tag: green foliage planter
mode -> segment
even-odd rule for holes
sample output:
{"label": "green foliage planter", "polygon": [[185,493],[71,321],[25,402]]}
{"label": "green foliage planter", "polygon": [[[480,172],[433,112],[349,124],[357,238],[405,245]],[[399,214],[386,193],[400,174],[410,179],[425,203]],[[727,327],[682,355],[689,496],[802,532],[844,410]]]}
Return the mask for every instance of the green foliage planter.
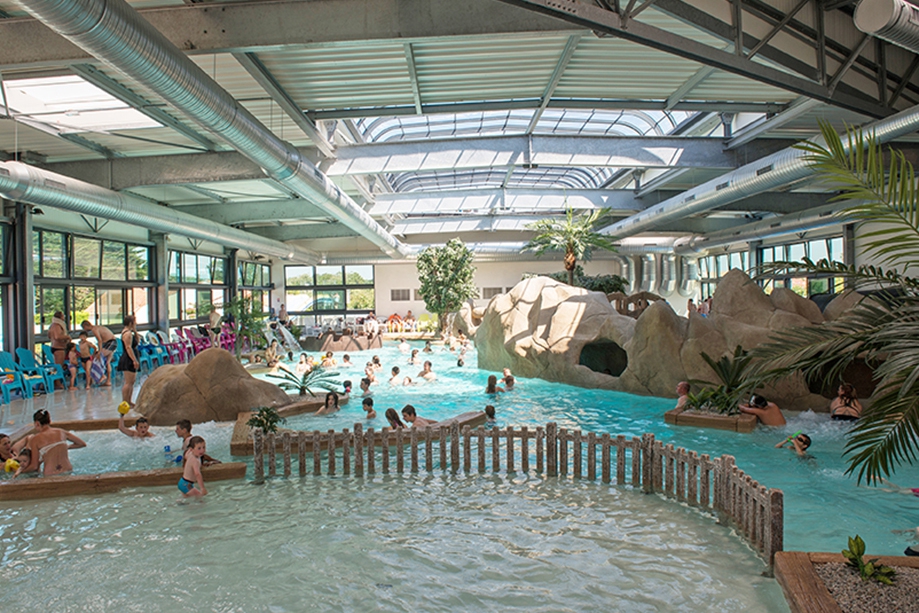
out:
{"label": "green foliage planter", "polygon": [[441,330],[446,324],[446,315],[457,311],[467,299],[479,297],[474,280],[475,267],[472,263],[474,255],[460,239],[451,239],[444,247],[428,247],[419,254],[416,265],[420,283],[419,294],[424,301],[428,311],[437,315]]}

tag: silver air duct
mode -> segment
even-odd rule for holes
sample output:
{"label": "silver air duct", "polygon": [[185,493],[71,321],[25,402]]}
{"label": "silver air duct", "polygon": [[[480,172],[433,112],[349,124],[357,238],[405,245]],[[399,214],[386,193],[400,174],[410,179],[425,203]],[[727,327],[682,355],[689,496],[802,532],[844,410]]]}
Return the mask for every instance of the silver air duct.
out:
{"label": "silver air duct", "polygon": [[293,145],[278,138],[209,76],[122,0],[23,0],[24,8],[59,34],[108,65],[148,88],[198,124],[224,140],[260,167],[269,177],[320,208],[332,217],[355,230],[391,256],[405,256],[405,247],[337,187],[314,165],[302,157]]}
{"label": "silver air duct", "polygon": [[846,218],[840,215],[845,207],[837,202],[798,213],[774,217],[701,236],[678,240],[674,246],[674,252],[680,255],[698,255],[710,249],[736,243],[758,240],[840,224],[845,222]]}
{"label": "silver air duct", "polygon": [[680,257],[680,281],[679,294],[684,297],[690,297],[695,295],[699,279],[698,261],[696,258],[684,257]]}
{"label": "silver air duct", "polygon": [[627,294],[634,290],[637,284],[635,263],[633,258],[619,255],[615,255],[612,259],[618,262],[620,266],[619,276],[625,278],[629,285],[626,291]]}
{"label": "silver air duct", "polygon": [[861,31],[919,54],[919,8],[906,0],[862,0],[857,6],[854,13],[854,24]]}
{"label": "silver air duct", "polygon": [[259,236],[167,207],[154,205],[140,198],[117,192],[17,162],[2,162],[0,166],[0,194],[11,200],[72,211],[85,215],[133,224],[160,232],[180,235],[289,260],[294,260],[312,264],[321,261],[318,253],[281,242]]}
{"label": "silver air duct", "polygon": [[639,289],[644,291],[653,292],[657,291],[657,261],[654,255],[648,254],[640,257],[641,275],[641,279]]}
{"label": "silver air duct", "polygon": [[661,271],[658,293],[664,296],[668,296],[672,294],[676,287],[676,256],[672,254],[661,255],[660,265]]}
{"label": "silver air duct", "polygon": [[[710,210],[756,194],[780,187],[810,176],[813,172],[804,159],[804,153],[798,149],[786,148],[735,170],[662,202],[628,218],[604,228],[601,232],[620,238],[631,236],[669,222],[673,222],[690,215]],[[919,106],[915,106],[882,120],[864,126],[865,133],[873,133],[879,142],[885,142],[915,132],[919,127]],[[847,150],[847,141],[844,137],[843,143]]]}

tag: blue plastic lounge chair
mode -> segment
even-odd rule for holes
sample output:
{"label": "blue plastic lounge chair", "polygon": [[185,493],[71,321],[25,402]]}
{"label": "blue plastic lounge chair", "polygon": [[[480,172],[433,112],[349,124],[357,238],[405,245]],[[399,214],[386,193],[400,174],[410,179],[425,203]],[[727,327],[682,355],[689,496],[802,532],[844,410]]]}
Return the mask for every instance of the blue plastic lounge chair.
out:
{"label": "blue plastic lounge chair", "polygon": [[23,348],[17,348],[16,353],[19,363],[20,368],[26,375],[39,374],[44,378],[46,384],[45,388],[48,393],[53,393],[54,387],[54,381],[60,380],[65,390],[68,386],[68,381],[65,379],[62,366],[54,363],[46,365],[40,365],[36,362],[34,354],[30,350]]}

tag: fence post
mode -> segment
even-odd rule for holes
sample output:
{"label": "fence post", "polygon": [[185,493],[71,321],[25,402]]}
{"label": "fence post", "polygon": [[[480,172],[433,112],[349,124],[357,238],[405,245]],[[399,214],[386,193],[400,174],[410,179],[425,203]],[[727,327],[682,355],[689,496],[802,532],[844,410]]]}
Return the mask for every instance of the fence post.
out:
{"label": "fence post", "polygon": [[547,476],[552,477],[556,477],[558,473],[557,461],[558,463],[557,424],[554,422],[549,422],[546,427],[546,439],[547,471]]}
{"label": "fence post", "polygon": [[418,448],[418,429],[412,427],[410,431],[410,440],[411,462],[411,473],[417,473],[419,469]]}
{"label": "fence post", "polygon": [[327,447],[328,457],[328,475],[333,477],[336,473],[336,455],[335,434],[335,430],[328,430],[328,443]]}
{"label": "fence post", "polygon": [[343,429],[341,434],[342,436],[342,448],[343,452],[342,456],[342,471],[344,475],[350,475],[350,461],[351,457],[350,444],[351,436],[348,429]]}
{"label": "fence post", "polygon": [[484,474],[486,465],[485,436],[485,431],[483,426],[479,426],[476,431],[477,441],[478,470],[479,474]]}
{"label": "fence post", "polygon": [[313,433],[312,443],[313,465],[313,474],[317,476],[321,475],[321,435],[318,430],[314,430]]}
{"label": "fence post", "polygon": [[529,472],[529,432],[527,427],[523,426],[521,429],[521,470],[524,474]]}
{"label": "fence post", "polygon": [[715,508],[711,500],[710,472],[711,462],[709,454],[703,454],[700,458],[699,494],[699,503],[704,508]]}
{"label": "fence post", "polygon": [[601,479],[603,484],[609,484],[611,480],[610,443],[610,436],[607,432],[601,435]]}
{"label": "fence post", "polygon": [[568,441],[569,433],[566,428],[559,428],[556,436],[558,452],[557,469],[559,475],[567,475],[568,471]]}
{"label": "fence post", "polygon": [[447,430],[443,427],[438,428],[439,442],[440,470],[445,472],[447,469]]}
{"label": "fence post", "polygon": [[396,430],[396,472],[401,475],[404,474],[404,430],[400,428]]}
{"label": "fence post", "polygon": [[366,435],[367,437],[367,442],[366,446],[367,450],[367,474],[375,474],[375,435],[373,427],[368,428]]}
{"label": "fence post", "polygon": [[492,472],[500,472],[500,440],[499,436],[500,432],[498,428],[494,426],[491,431],[492,439],[492,464],[493,462]]}
{"label": "fence post", "polygon": [[382,439],[382,446],[381,469],[384,474],[388,474],[390,471],[389,459],[390,449],[390,437],[392,430],[385,427],[381,433]]}
{"label": "fence post", "polygon": [[259,428],[254,428],[253,433],[254,472],[255,482],[260,483],[264,481],[264,460],[263,437],[263,431]]}
{"label": "fence post", "polygon": [[765,520],[766,533],[764,555],[771,569],[774,563],[774,557],[775,553],[783,550],[784,542],[783,509],[784,505],[783,492],[777,489],[771,489],[768,493],[768,516]]}
{"label": "fence post", "polygon": [[468,475],[471,469],[471,431],[469,425],[464,425],[462,430],[463,442],[463,472]]}
{"label": "fence post", "polygon": [[282,436],[283,462],[283,472],[285,477],[289,477],[291,474],[291,437],[290,432],[284,432]]}
{"label": "fence post", "polygon": [[579,429],[572,432],[572,454],[573,476],[576,480],[582,478],[582,443],[581,439],[582,435]]}
{"label": "fence post", "polygon": [[642,439],[633,436],[631,444],[632,452],[632,486],[639,489],[642,485],[641,472],[642,465],[641,461],[642,455]]}
{"label": "fence post", "polygon": [[590,431],[587,435],[587,479],[590,481],[596,481],[596,434]]}
{"label": "fence post", "polygon": [[625,464],[626,458],[625,454],[626,448],[626,440],[624,435],[617,435],[616,440],[617,455],[616,458],[617,465],[616,470],[616,485],[622,485],[625,483]]}
{"label": "fence post", "polygon": [[544,429],[539,425],[536,429],[536,469],[537,473],[543,473],[544,469]]}
{"label": "fence post", "polygon": [[649,433],[645,433],[642,438],[642,488],[645,493],[653,493],[652,472],[652,463],[654,460],[654,435]]}
{"label": "fence post", "polygon": [[514,430],[512,426],[507,426],[506,431],[506,455],[507,471],[508,473],[515,472],[514,451]]}
{"label": "fence post", "polygon": [[424,428],[425,444],[425,470],[429,473],[433,472],[433,433],[431,428]]}
{"label": "fence post", "polygon": [[269,459],[268,470],[269,476],[276,476],[276,442],[274,433],[269,433],[267,437],[267,441],[266,445],[268,454],[268,461]]}
{"label": "fence post", "polygon": [[459,470],[460,458],[460,439],[459,435],[460,431],[458,422],[455,421],[450,424],[450,462],[451,472],[455,473]]}
{"label": "fence post", "polygon": [[353,431],[354,433],[354,474],[359,477],[363,475],[364,470],[363,449],[363,444],[364,440],[363,435],[363,428],[361,423],[355,423]]}
{"label": "fence post", "polygon": [[304,430],[298,433],[298,469],[300,478],[306,476],[306,440],[307,434]]}

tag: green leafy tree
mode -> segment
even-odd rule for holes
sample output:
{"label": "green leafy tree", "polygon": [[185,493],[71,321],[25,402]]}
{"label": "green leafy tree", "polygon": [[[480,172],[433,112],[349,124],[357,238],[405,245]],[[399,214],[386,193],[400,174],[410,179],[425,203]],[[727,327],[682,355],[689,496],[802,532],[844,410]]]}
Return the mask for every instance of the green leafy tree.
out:
{"label": "green leafy tree", "polygon": [[[606,294],[625,291],[629,284],[627,279],[617,275],[599,275],[593,276],[585,275],[583,269],[580,265],[576,265],[574,272],[574,286],[581,287],[588,290],[601,292]],[[546,276],[557,281],[564,282],[569,282],[569,272],[564,271],[550,274],[530,273],[526,273],[522,275],[522,279],[526,279],[538,276]]]}
{"label": "green leafy tree", "polygon": [[475,266],[472,264],[473,254],[460,239],[452,239],[442,247],[428,247],[419,254],[416,265],[420,282],[419,294],[425,302],[428,311],[437,314],[442,330],[446,323],[446,314],[457,311],[466,300],[477,297],[478,293],[474,283]]}
{"label": "green leafy tree", "polygon": [[321,368],[314,368],[314,369],[301,375],[298,375],[285,369],[281,369],[278,374],[270,374],[266,376],[271,378],[280,379],[279,387],[285,390],[297,390],[302,397],[308,393],[315,398],[316,394],[311,389],[320,388],[330,391],[335,391],[341,389],[342,385],[340,382],[334,379],[340,373],[327,371]]}
{"label": "green leafy tree", "polygon": [[259,407],[246,423],[251,428],[256,429],[260,429],[265,433],[277,432],[279,424],[283,424],[286,420],[281,417],[277,409],[273,407]]}
{"label": "green leafy tree", "polygon": [[575,285],[575,270],[578,260],[589,261],[595,248],[612,251],[616,249],[613,238],[595,231],[601,219],[609,213],[609,208],[597,210],[584,214],[576,215],[571,207],[567,207],[565,219],[544,219],[528,224],[527,228],[537,234],[524,246],[524,251],[533,251],[539,258],[547,251],[564,253],[564,267],[568,274],[568,285]]}
{"label": "green leafy tree", "polygon": [[255,301],[249,296],[238,294],[235,298],[224,305],[224,312],[232,315],[235,319],[235,330],[236,334],[235,349],[237,359],[240,359],[243,342],[247,342],[251,348],[255,348],[262,337],[263,327],[267,314],[263,312],[260,301]]}
{"label": "green leafy tree", "polygon": [[700,356],[711,368],[721,383],[717,384],[705,381],[691,380],[692,383],[706,386],[696,394],[690,394],[688,398],[690,407],[696,409],[716,412],[730,415],[739,414],[739,401],[756,387],[756,381],[749,377],[749,373],[752,356],[739,345],[737,345],[732,356],[725,355],[715,360],[705,352],[701,352]]}
{"label": "green leafy tree", "polygon": [[784,330],[754,352],[765,377],[778,378],[800,371],[809,381],[831,386],[841,382],[844,369],[858,359],[872,367],[877,384],[871,405],[866,408],[850,433],[845,452],[849,462],[848,473],[857,472],[859,483],[864,478],[870,483],[890,474],[901,464],[915,461],[919,434],[919,280],[903,273],[919,256],[919,197],[913,168],[900,151],[892,150],[887,164],[882,146],[873,137],[854,130],[847,131],[846,142],[826,123],[820,123],[825,145],[809,142],[797,145],[819,177],[840,193],[834,199],[849,204],[844,213],[847,218],[878,224],[865,228],[863,254],[877,259],[878,265],[849,266],[826,261],[776,262],[761,269],[761,276],[821,275],[844,278],[848,288],[872,290],[871,300],[864,300],[835,320],[814,326]]}

